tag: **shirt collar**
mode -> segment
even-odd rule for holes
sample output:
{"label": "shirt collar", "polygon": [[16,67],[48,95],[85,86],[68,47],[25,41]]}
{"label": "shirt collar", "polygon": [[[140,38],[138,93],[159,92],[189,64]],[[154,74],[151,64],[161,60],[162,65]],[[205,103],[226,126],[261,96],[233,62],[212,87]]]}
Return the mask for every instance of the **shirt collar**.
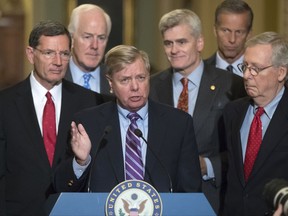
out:
{"label": "shirt collar", "polygon": [[[148,114],[148,102],[147,102],[144,107],[142,107],[139,111],[138,109],[137,113],[141,118],[143,120],[147,118]],[[130,112],[131,111],[127,111],[129,110],[123,108],[119,105],[117,103],[117,107],[118,111],[120,114],[124,119],[128,119],[127,116]]]}
{"label": "shirt collar", "polygon": [[[271,119],[281,99],[284,93],[285,88],[283,86],[282,88],[276,96],[269,104],[264,107],[265,113],[269,119]],[[258,106],[254,104],[253,107],[253,111],[255,114],[258,108]]]}
{"label": "shirt collar", "polygon": [[[216,67],[226,69],[230,64],[222,58],[219,54],[219,52],[217,52],[216,55]],[[239,71],[238,66],[237,68],[238,64],[243,63],[244,56],[243,55],[231,64],[236,71]]]}
{"label": "shirt collar", "polygon": [[[201,86],[200,85],[201,80],[204,68],[204,64],[202,60],[201,61],[197,68],[188,75],[187,78],[197,87]],[[184,76],[174,70],[173,71],[173,83],[176,85],[180,83],[182,78]]]}
{"label": "shirt collar", "polygon": [[[84,74],[88,72],[83,72],[75,63],[73,59],[73,57],[71,57],[69,61],[69,63],[71,74],[73,78],[76,82],[81,80]],[[93,75],[90,77],[96,79],[97,74],[100,74],[100,66],[99,66],[93,71],[89,72],[89,74]]]}
{"label": "shirt collar", "polygon": [[[36,79],[34,75],[34,71],[32,71],[30,78],[31,88],[33,95],[34,95],[42,100],[46,100],[46,96],[45,96],[48,90],[39,83]],[[60,98],[61,97],[62,89],[62,81],[61,83],[55,86],[51,89],[49,91],[51,94],[54,101]]]}

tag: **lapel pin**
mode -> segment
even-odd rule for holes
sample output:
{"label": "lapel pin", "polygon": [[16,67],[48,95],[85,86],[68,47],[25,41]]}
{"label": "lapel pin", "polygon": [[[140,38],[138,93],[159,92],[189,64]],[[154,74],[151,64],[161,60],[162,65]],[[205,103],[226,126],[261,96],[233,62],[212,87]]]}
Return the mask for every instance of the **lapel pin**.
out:
{"label": "lapel pin", "polygon": [[213,92],[216,88],[215,85],[211,85],[210,88]]}

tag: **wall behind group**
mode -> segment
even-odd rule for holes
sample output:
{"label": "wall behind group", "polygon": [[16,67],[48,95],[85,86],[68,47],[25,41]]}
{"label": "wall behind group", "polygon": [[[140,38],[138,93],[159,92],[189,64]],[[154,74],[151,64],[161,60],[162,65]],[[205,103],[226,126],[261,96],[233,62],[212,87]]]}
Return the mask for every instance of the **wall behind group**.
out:
{"label": "wall behind group", "polygon": [[[24,52],[28,39],[29,34],[34,25],[41,20],[50,19],[57,20],[68,26],[69,17],[73,8],[80,3],[92,2],[99,3],[105,7],[105,1],[108,7],[114,7],[105,9],[110,13],[113,22],[110,40],[110,45],[116,45],[120,43],[119,38],[121,38],[123,44],[130,44],[146,51],[149,55],[153,72],[161,70],[168,66],[167,61],[165,57],[160,34],[158,30],[158,23],[162,15],[173,9],[180,8],[187,8],[193,10],[201,19],[203,27],[203,34],[205,38],[205,47],[202,54],[203,58],[209,57],[217,48],[215,38],[213,33],[214,17],[214,12],[217,6],[222,0],[147,0],[91,0],[87,1],[79,0],[46,0],[0,0],[0,24],[3,17],[3,11],[10,7],[10,13],[16,12],[10,4],[17,4],[23,16],[23,34],[13,40],[20,40],[22,45],[18,46],[18,54],[15,50],[5,51],[10,47],[9,44],[0,48],[3,53],[8,52],[23,63],[18,73],[24,78],[31,70],[31,66],[26,59]],[[288,0],[247,0],[246,2],[250,5],[254,12],[253,35],[257,34],[264,31],[276,31],[280,33],[288,35]],[[9,74],[6,70],[9,66],[2,68],[3,73]],[[3,77],[0,70],[0,80]],[[117,23],[121,19],[121,24]],[[9,43],[14,43],[10,39]],[[4,31],[0,29],[0,33]],[[122,6],[118,4],[121,2]],[[115,12],[116,7],[117,13]]]}

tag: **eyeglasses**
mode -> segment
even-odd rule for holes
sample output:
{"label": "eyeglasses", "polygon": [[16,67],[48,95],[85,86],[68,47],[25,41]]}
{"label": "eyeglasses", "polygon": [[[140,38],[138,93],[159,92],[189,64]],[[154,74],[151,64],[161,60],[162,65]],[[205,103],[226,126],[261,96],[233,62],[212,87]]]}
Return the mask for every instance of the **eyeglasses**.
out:
{"label": "eyeglasses", "polygon": [[[54,59],[56,57],[57,53],[56,51],[50,50],[43,50],[36,48],[32,48],[40,52],[45,58],[50,59]],[[59,52],[59,54],[62,60],[67,61],[68,61],[71,55],[71,53],[66,51],[62,51],[64,52]]]}
{"label": "eyeglasses", "polygon": [[266,67],[261,68],[254,66],[247,66],[249,65],[245,63],[241,63],[237,65],[238,69],[244,74],[247,69],[248,69],[251,74],[251,75],[256,76],[262,71],[266,69],[274,66],[275,65],[270,65]]}

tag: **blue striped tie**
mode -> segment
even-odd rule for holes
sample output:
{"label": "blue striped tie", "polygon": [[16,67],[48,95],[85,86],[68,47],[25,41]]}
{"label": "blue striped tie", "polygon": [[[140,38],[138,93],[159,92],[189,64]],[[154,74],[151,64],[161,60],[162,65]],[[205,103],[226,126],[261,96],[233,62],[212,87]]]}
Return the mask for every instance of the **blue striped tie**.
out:
{"label": "blue striped tie", "polygon": [[136,121],[141,117],[136,113],[130,113],[126,116],[130,119],[130,124],[127,131],[126,140],[125,162],[125,166],[126,180],[134,179],[139,180],[143,180],[144,170],[142,159],[141,149],[139,137],[138,137],[134,134],[134,130],[139,127],[137,127]]}
{"label": "blue striped tie", "polygon": [[88,73],[86,73],[83,75],[84,81],[83,87],[87,89],[91,89],[89,82],[90,79],[92,75]]}

